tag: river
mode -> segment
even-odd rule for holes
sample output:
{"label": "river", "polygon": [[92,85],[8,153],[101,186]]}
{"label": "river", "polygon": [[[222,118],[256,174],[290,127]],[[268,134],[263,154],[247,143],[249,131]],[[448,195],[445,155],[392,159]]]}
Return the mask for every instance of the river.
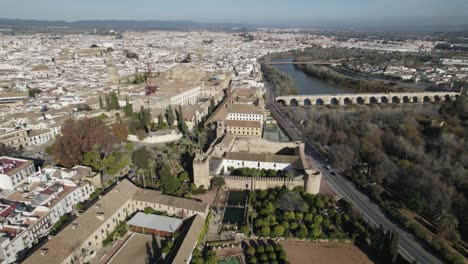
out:
{"label": "river", "polygon": [[[325,82],[313,77],[307,75],[302,71],[295,68],[293,64],[284,64],[280,65],[272,65],[288,75],[295,80],[297,93],[299,95],[322,94],[329,94],[350,93],[354,93],[353,91],[340,88]],[[272,60],[272,62],[292,62],[294,58],[290,57],[285,58],[277,59]]]}

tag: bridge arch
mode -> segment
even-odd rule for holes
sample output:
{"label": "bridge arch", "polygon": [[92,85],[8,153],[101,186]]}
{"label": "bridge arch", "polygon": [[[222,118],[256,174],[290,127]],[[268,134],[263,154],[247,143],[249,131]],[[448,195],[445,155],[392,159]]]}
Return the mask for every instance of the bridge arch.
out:
{"label": "bridge arch", "polygon": [[277,102],[278,103],[283,106],[287,105],[286,104],[285,100],[281,99],[278,99]]}
{"label": "bridge arch", "polygon": [[381,97],[381,102],[387,104],[389,103],[388,97],[384,96]]}
{"label": "bridge arch", "polygon": [[453,99],[449,96],[451,95],[448,95],[448,94],[444,96],[444,100],[445,102],[449,102]]}
{"label": "bridge arch", "polygon": [[358,105],[362,105],[365,104],[365,99],[362,97],[360,96],[356,98],[356,102]]}
{"label": "bridge arch", "polygon": [[311,105],[311,100],[308,98],[307,97],[304,101],[304,106],[311,106],[312,104]]}
{"label": "bridge arch", "polygon": [[330,105],[339,105],[339,99],[338,99],[334,97],[335,98],[331,98],[330,103]]}
{"label": "bridge arch", "polygon": [[290,106],[297,107],[299,105],[297,100],[294,98],[290,100]]}
{"label": "bridge arch", "polygon": [[393,96],[391,99],[392,103],[398,103],[396,104],[400,103],[400,98],[397,96]]}
{"label": "bridge arch", "polygon": [[317,103],[315,105],[319,106],[323,106],[324,104],[324,102],[322,98],[317,98],[315,103]]}
{"label": "bridge arch", "polygon": [[441,101],[441,97],[438,95],[436,95],[433,97],[435,102],[440,102]]}
{"label": "bridge arch", "polygon": [[403,103],[410,103],[411,101],[409,97],[407,96],[403,96]]}
{"label": "bridge arch", "polygon": [[419,100],[417,96],[414,96],[413,99],[413,103],[418,103]]}
{"label": "bridge arch", "polygon": [[372,104],[378,104],[379,101],[378,100],[375,96],[373,96],[369,98],[369,103]]}
{"label": "bridge arch", "polygon": [[430,102],[431,102],[431,98],[428,96],[424,96],[423,98],[423,102],[427,103]]}
{"label": "bridge arch", "polygon": [[346,97],[343,99],[343,103],[346,105],[352,105],[353,103],[352,99],[348,97]]}

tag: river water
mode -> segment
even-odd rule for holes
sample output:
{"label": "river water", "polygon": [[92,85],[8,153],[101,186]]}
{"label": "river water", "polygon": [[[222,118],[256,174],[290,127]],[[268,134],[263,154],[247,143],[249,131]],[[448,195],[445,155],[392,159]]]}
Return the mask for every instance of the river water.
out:
{"label": "river water", "polygon": [[[293,64],[284,64],[280,65],[272,65],[288,75],[295,80],[296,84],[297,94],[299,95],[322,94],[331,94],[350,93],[354,93],[353,91],[344,89],[337,87],[313,77],[307,75],[303,72],[295,68]],[[292,62],[294,58],[290,57],[278,59],[271,60],[274,62]]]}

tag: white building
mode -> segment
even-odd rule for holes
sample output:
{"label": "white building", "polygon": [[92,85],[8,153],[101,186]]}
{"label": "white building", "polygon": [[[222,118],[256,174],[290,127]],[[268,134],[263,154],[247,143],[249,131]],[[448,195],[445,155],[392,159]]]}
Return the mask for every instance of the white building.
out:
{"label": "white building", "polygon": [[241,168],[249,168],[261,170],[263,169],[268,170],[274,170],[289,171],[293,169],[301,166],[301,161],[300,156],[279,155],[266,153],[262,154],[258,153],[236,152],[226,152],[222,161],[222,165],[219,169],[218,174],[224,166],[225,171],[228,167],[233,167],[234,169]]}
{"label": "white building", "polygon": [[[21,253],[25,250],[29,249],[41,239],[49,234],[53,225],[58,222],[63,215],[70,213],[78,203],[83,202],[88,199],[95,189],[89,182],[82,181],[76,184],[68,180],[50,182],[45,188],[39,187],[31,188],[32,190],[24,189],[20,192],[15,192],[2,198],[9,204],[0,204],[0,216],[2,220],[2,224],[0,224],[0,258],[4,260],[2,263],[11,263],[15,262]],[[34,208],[31,212],[28,208]]]}
{"label": "white building", "polygon": [[27,178],[35,172],[35,169],[32,161],[22,159],[3,156],[4,157],[0,157],[0,188],[8,190],[13,190],[22,183],[26,182]]}
{"label": "white building", "polygon": [[171,105],[190,105],[196,103],[201,93],[201,88],[198,86],[196,87],[188,90],[178,94],[171,96],[170,103],[171,101]]}
{"label": "white building", "polygon": [[32,130],[28,132],[29,137],[30,145],[38,145],[43,144],[52,140],[55,139],[56,136],[60,134],[60,125],[56,125],[50,128],[44,129]]}
{"label": "white building", "polygon": [[256,106],[248,104],[227,104],[226,106],[228,110],[228,114],[226,118],[226,120],[230,120],[251,121],[258,121],[262,123],[263,123],[263,115],[262,111],[257,108]]}

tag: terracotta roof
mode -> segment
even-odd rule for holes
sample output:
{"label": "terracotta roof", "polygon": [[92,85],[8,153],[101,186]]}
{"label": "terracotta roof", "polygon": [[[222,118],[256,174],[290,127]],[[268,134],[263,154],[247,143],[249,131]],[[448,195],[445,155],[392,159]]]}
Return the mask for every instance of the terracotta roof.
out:
{"label": "terracotta roof", "polygon": [[[36,251],[22,263],[40,264],[61,263],[65,260],[76,250],[81,247],[85,240],[87,239],[121,207],[130,200],[158,203],[203,213],[204,214],[208,208],[208,204],[178,197],[174,197],[160,194],[156,191],[150,190],[143,190],[136,186],[128,180],[125,179],[120,182],[109,192],[105,195],[92,207],[87,210],[59,233],[42,246],[49,251],[43,256],[40,250]],[[104,217],[103,221],[96,217],[97,212]],[[183,254],[191,254],[191,249],[190,251]]]}
{"label": "terracotta roof", "polygon": [[245,89],[239,88],[241,89],[236,89],[233,91],[233,95],[232,97],[238,96],[241,97],[248,97],[253,95],[254,96],[256,95],[255,91],[251,89]]}
{"label": "terracotta roof", "polygon": [[156,192],[151,190],[139,189],[133,198],[133,200],[168,205],[173,207],[185,209],[192,210],[196,212],[205,214],[208,204],[189,199],[166,195],[160,194]]}
{"label": "terracotta roof", "polygon": [[3,172],[9,176],[11,176],[24,169],[34,162],[30,161],[32,160],[26,160],[14,158],[4,157],[0,157],[0,164],[3,168]]}
{"label": "terracotta roof", "polygon": [[51,129],[42,129],[38,130],[31,130],[29,133],[29,137],[33,137],[39,135],[45,134],[51,131],[49,130]]}
{"label": "terracotta roof", "polygon": [[176,255],[171,263],[183,264],[181,263],[188,263],[188,260],[192,253],[195,247],[198,242],[198,238],[200,233],[200,231],[203,227],[205,222],[204,218],[197,214],[191,218],[184,221],[191,221],[193,217],[193,221],[182,243],[178,249]]}
{"label": "terracotta roof", "polygon": [[[93,206],[87,210],[73,221],[73,222],[46,243],[43,247],[48,249],[47,255],[42,255],[40,250],[36,251],[22,263],[40,264],[61,263],[72,253],[83,244],[85,240],[89,238],[102,224],[122,206],[134,195],[138,188],[129,181],[127,180],[123,180]],[[96,213],[100,213],[104,217],[104,221],[97,218]],[[100,205],[98,210],[97,205]],[[77,225],[77,228],[72,228]]]}
{"label": "terracotta roof", "polygon": [[222,147],[229,147],[233,142],[235,138],[235,136],[231,134],[227,133],[227,135],[226,133],[222,140],[217,146]]}
{"label": "terracotta roof", "polygon": [[258,121],[251,121],[233,120],[227,120],[224,122],[226,126],[233,127],[246,127],[257,128],[261,128],[261,123]]}
{"label": "terracotta roof", "polygon": [[262,111],[253,105],[247,104],[227,104],[227,108],[229,113],[249,114],[262,114]]}

